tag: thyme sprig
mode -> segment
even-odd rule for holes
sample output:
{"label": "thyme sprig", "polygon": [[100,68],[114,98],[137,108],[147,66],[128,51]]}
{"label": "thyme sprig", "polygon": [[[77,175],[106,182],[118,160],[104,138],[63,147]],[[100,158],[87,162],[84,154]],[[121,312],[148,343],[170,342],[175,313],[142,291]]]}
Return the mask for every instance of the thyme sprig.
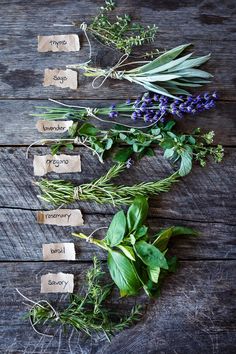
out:
{"label": "thyme sprig", "polygon": [[41,303],[31,308],[26,316],[31,318],[33,326],[38,326],[46,324],[54,325],[58,323],[65,327],[71,326],[77,330],[85,333],[89,336],[97,332],[104,332],[109,340],[109,336],[130,326],[140,318],[141,314],[141,306],[138,305],[134,306],[129,315],[122,318],[121,319],[120,312],[108,309],[105,302],[108,298],[112,289],[112,284],[103,285],[102,280],[104,273],[101,268],[101,264],[95,256],[93,262],[93,267],[89,269],[86,275],[86,290],[84,294],[75,294],[71,295],[69,304],[65,309],[57,311],[57,317],[55,311],[52,311],[52,307],[46,304]]}
{"label": "thyme sprig", "polygon": [[[117,16],[113,20],[110,15],[116,6],[115,2],[112,0],[106,0],[105,5],[100,8],[99,14],[95,17],[91,23],[87,25],[87,30],[90,32],[104,44],[110,46],[119,50],[125,53],[130,54],[134,46],[140,46],[146,43],[152,42],[154,39],[158,28],[154,25],[145,27],[137,23],[133,23],[131,17],[126,14]],[[75,26],[80,26],[80,22],[74,22]]]}
{"label": "thyme sprig", "polygon": [[137,195],[145,196],[156,195],[162,192],[167,192],[172,184],[176,182],[179,178],[179,174],[175,173],[164,179],[158,181],[148,182],[143,182],[130,186],[118,185],[110,183],[110,179],[117,177],[120,173],[126,169],[127,165],[126,163],[118,163],[110,168],[106,174],[97,179],[89,183],[78,185],[77,186],[70,182],[63,180],[51,180],[43,179],[34,183],[41,188],[42,193],[39,197],[43,200],[54,205],[69,204],[77,200],[83,201],[88,200],[96,202],[100,204],[109,203],[115,205],[113,206],[127,205],[131,204]]}

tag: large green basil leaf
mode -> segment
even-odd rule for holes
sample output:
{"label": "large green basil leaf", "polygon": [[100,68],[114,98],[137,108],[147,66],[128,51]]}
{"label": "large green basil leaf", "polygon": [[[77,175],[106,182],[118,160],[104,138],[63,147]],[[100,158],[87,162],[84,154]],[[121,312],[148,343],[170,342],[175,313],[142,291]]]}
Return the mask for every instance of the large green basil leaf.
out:
{"label": "large green basil leaf", "polygon": [[126,232],[126,217],[123,211],[119,211],[119,212],[115,214],[109,227],[105,238],[106,243],[111,247],[118,245],[123,239]]}
{"label": "large green basil leaf", "polygon": [[135,250],[137,254],[140,258],[148,267],[153,268],[159,267],[164,269],[168,269],[168,264],[166,259],[162,252],[159,250],[154,246],[144,241],[138,241],[134,246]]}
{"label": "large green basil leaf", "polygon": [[148,205],[147,198],[141,196],[137,196],[131,206],[129,208],[127,214],[127,225],[130,232],[134,231],[142,225],[146,219],[148,210]]}
{"label": "large green basil leaf", "polygon": [[117,251],[111,250],[108,254],[108,267],[112,278],[114,282],[120,290],[120,295],[122,296],[133,295],[137,294],[138,291],[141,286],[141,283],[134,266],[132,262],[125,256]]}
{"label": "large green basil leaf", "polygon": [[161,251],[163,252],[166,250],[169,241],[172,236],[185,235],[191,235],[195,236],[199,234],[194,230],[190,228],[186,227],[175,226],[177,227],[172,227],[162,230],[158,233],[156,238],[153,244],[156,247]]}
{"label": "large green basil leaf", "polygon": [[97,128],[93,125],[89,123],[84,123],[79,129],[79,133],[83,135],[94,136],[99,132],[99,129]]}

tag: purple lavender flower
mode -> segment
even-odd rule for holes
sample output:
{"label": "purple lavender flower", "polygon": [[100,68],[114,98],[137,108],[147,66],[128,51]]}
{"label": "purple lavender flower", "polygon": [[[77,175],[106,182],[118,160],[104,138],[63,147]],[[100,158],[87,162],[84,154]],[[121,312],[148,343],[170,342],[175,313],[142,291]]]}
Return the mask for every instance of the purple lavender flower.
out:
{"label": "purple lavender flower", "polygon": [[109,118],[116,118],[118,116],[118,112],[116,111],[111,111],[109,114]]}

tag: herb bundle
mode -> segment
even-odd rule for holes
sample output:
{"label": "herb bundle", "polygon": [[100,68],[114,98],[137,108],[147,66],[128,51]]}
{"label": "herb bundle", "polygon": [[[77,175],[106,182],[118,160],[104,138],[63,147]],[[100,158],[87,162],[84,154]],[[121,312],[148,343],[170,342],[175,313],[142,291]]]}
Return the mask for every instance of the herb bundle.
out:
{"label": "herb bundle", "polygon": [[155,235],[151,237],[148,232],[148,227],[144,225],[147,216],[148,208],[148,203],[146,198],[142,197],[137,197],[129,208],[127,214],[121,211],[115,214],[104,239],[100,240],[80,233],[73,233],[73,235],[95,244],[108,252],[107,262],[110,274],[114,282],[119,289],[121,296],[136,295],[142,287],[149,296],[158,295],[160,283],[165,275],[175,269],[176,261],[176,257],[168,258],[166,257],[168,243],[171,237],[182,235],[197,235],[196,231],[189,228],[176,226],[161,230]]}
{"label": "herb bundle", "polygon": [[195,115],[204,111],[209,110],[215,107],[215,103],[218,98],[216,92],[200,94],[196,96],[181,96],[177,99],[173,99],[162,95],[154,94],[150,92],[146,92],[135,100],[130,100],[130,99],[123,103],[115,104],[114,103],[108,107],[97,107],[95,108],[79,106],[71,106],[54,100],[50,100],[59,103],[62,107],[45,107],[37,106],[36,109],[43,109],[44,113],[34,113],[30,115],[50,120],[66,119],[84,121],[94,118],[102,121],[108,118],[110,123],[117,123],[111,119],[121,118],[123,119],[127,117],[136,122],[143,121],[146,123],[165,122],[170,117],[178,120],[183,118],[187,114]]}
{"label": "herb bundle", "polygon": [[69,304],[65,309],[57,311],[53,311],[53,307],[46,301],[41,300],[32,307],[27,315],[31,320],[33,327],[37,325],[52,324],[50,325],[60,324],[64,326],[64,327],[71,326],[77,330],[81,331],[90,336],[94,333],[103,331],[109,340],[109,336],[128,327],[139,319],[141,314],[140,309],[138,305],[133,308],[128,316],[121,318],[120,314],[115,311],[108,310],[105,303],[111,292],[112,288],[112,284],[103,285],[102,280],[104,273],[101,269],[100,263],[95,256],[93,267],[86,273],[86,290],[84,294],[75,294],[71,295]]}
{"label": "herb bundle", "polygon": [[[116,70],[129,64],[122,64],[123,60],[121,60],[112,68],[106,69],[102,69],[91,67],[87,64],[68,65],[69,68],[80,69],[84,69],[84,76],[95,77],[93,83],[93,87],[96,88],[100,87],[108,77],[120,80],[126,80],[143,86],[146,90],[167,96],[177,99],[176,95],[190,95],[186,88],[191,87],[198,87],[210,82],[209,79],[213,77],[210,73],[195,68],[209,60],[211,54],[204,56],[190,59],[192,53],[179,57],[179,55],[191,44],[184,44],[170,50],[143,65],[130,70]],[[104,77],[100,85],[96,87],[94,85],[96,80],[103,77]],[[130,66],[133,63],[129,63]]]}
{"label": "herb bundle", "polygon": [[[145,27],[137,23],[133,23],[130,16],[126,14],[120,16],[116,16],[115,20],[112,20],[109,15],[115,8],[116,6],[115,2],[111,0],[105,0],[105,6],[100,7],[100,13],[95,17],[91,23],[87,25],[86,29],[91,33],[104,44],[115,48],[128,54],[130,54],[133,47],[142,45],[153,41],[155,37],[158,28],[154,25]],[[81,26],[81,24],[77,22],[73,22],[75,26]]]}
{"label": "herb bundle", "polygon": [[[123,143],[129,146],[125,148],[120,148],[114,155],[114,161],[124,162],[134,154],[139,158],[146,155],[150,156],[154,155],[153,147],[160,146],[164,151],[164,156],[174,162],[180,161],[179,174],[183,176],[190,172],[192,167],[192,161],[195,160],[199,162],[201,166],[205,166],[207,156],[211,155],[216,162],[221,162],[223,155],[223,149],[221,145],[214,147],[210,146],[213,142],[214,132],[202,133],[200,128],[194,130],[192,134],[179,133],[173,130],[176,121],[169,120],[166,124],[165,121],[170,116],[177,118],[182,118],[185,113],[193,114],[214,108],[217,97],[216,93],[194,96],[190,96],[182,101],[176,100],[150,93],[145,93],[142,97],[132,101],[103,108],[69,107],[37,107],[45,109],[44,113],[36,113],[32,115],[47,119],[71,119],[75,121],[84,122],[84,124],[75,123],[70,130],[67,138],[58,139],[51,147],[52,154],[56,154],[60,149],[65,147],[73,150],[75,144],[81,144],[89,148],[99,159],[102,163],[108,153],[116,148]],[[110,130],[99,129],[94,125],[87,122],[92,117],[107,122],[114,123],[113,117],[127,118],[127,116],[136,122],[143,119],[149,125],[140,127],[118,124],[114,125]],[[111,120],[103,119],[103,116],[108,116]],[[44,141],[50,143],[50,139]]]}
{"label": "herb bundle", "polygon": [[110,183],[110,179],[117,177],[122,171],[128,167],[126,163],[118,163],[110,168],[106,174],[95,180],[93,182],[76,186],[72,183],[64,180],[51,180],[43,179],[34,183],[41,188],[42,194],[40,198],[54,205],[69,204],[77,200],[83,201],[88,200],[96,202],[100,204],[109,203],[115,205],[113,206],[127,205],[131,204],[135,197],[138,195],[146,196],[158,194],[162,192],[167,192],[172,184],[178,180],[179,174],[175,173],[168,177],[159,181],[147,182],[142,182],[131,186],[117,185]]}

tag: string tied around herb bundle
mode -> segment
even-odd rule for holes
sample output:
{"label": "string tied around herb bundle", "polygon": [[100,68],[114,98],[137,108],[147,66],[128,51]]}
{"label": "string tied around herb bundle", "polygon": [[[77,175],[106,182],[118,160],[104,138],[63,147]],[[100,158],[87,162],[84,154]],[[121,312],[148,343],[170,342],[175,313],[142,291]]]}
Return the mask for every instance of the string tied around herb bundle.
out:
{"label": "string tied around herb bundle", "polygon": [[[16,292],[23,298],[29,302],[33,304],[30,308],[29,312],[31,313],[32,310],[37,306],[42,307],[40,308],[46,309],[44,308],[46,307],[41,304],[43,303],[50,307],[50,308],[55,316],[54,320],[59,322],[60,318],[59,314],[51,304],[46,300],[40,300],[36,302],[30,299],[21,293],[18,288],[15,288]],[[29,317],[29,321],[31,326],[36,333],[40,335],[50,337],[54,337],[54,335],[43,333],[37,330],[35,326],[35,322],[34,324],[30,315]],[[27,305],[26,303],[25,305]]]}
{"label": "string tied around herb bundle", "polygon": [[166,113],[162,113],[162,115],[155,121],[150,124],[143,126],[136,126],[127,124],[113,120],[109,120],[101,118],[100,117],[96,115],[99,111],[99,109],[98,108],[94,108],[77,105],[69,105],[62,102],[58,101],[54,99],[49,98],[48,100],[57,104],[70,108],[74,108],[85,109],[87,113],[87,115],[93,118],[102,122],[107,123],[119,124],[123,126],[128,128],[145,129],[150,127],[154,125],[159,121],[160,121],[163,116]]}
{"label": "string tied around herb bundle", "polygon": [[73,188],[75,189],[74,190],[73,199],[75,200],[79,200],[79,195],[82,195],[83,194],[83,190],[82,190],[81,186],[77,186]]}
{"label": "string tied around herb bundle", "polygon": [[[128,58],[129,56],[129,54],[123,54],[115,65],[107,70],[103,70],[103,72],[94,78],[92,82],[92,87],[95,89],[102,87],[105,82],[109,77],[121,80],[123,78],[125,71],[115,71],[120,68]],[[102,81],[97,85],[95,85],[96,81],[100,79],[102,77],[104,77]]]}

